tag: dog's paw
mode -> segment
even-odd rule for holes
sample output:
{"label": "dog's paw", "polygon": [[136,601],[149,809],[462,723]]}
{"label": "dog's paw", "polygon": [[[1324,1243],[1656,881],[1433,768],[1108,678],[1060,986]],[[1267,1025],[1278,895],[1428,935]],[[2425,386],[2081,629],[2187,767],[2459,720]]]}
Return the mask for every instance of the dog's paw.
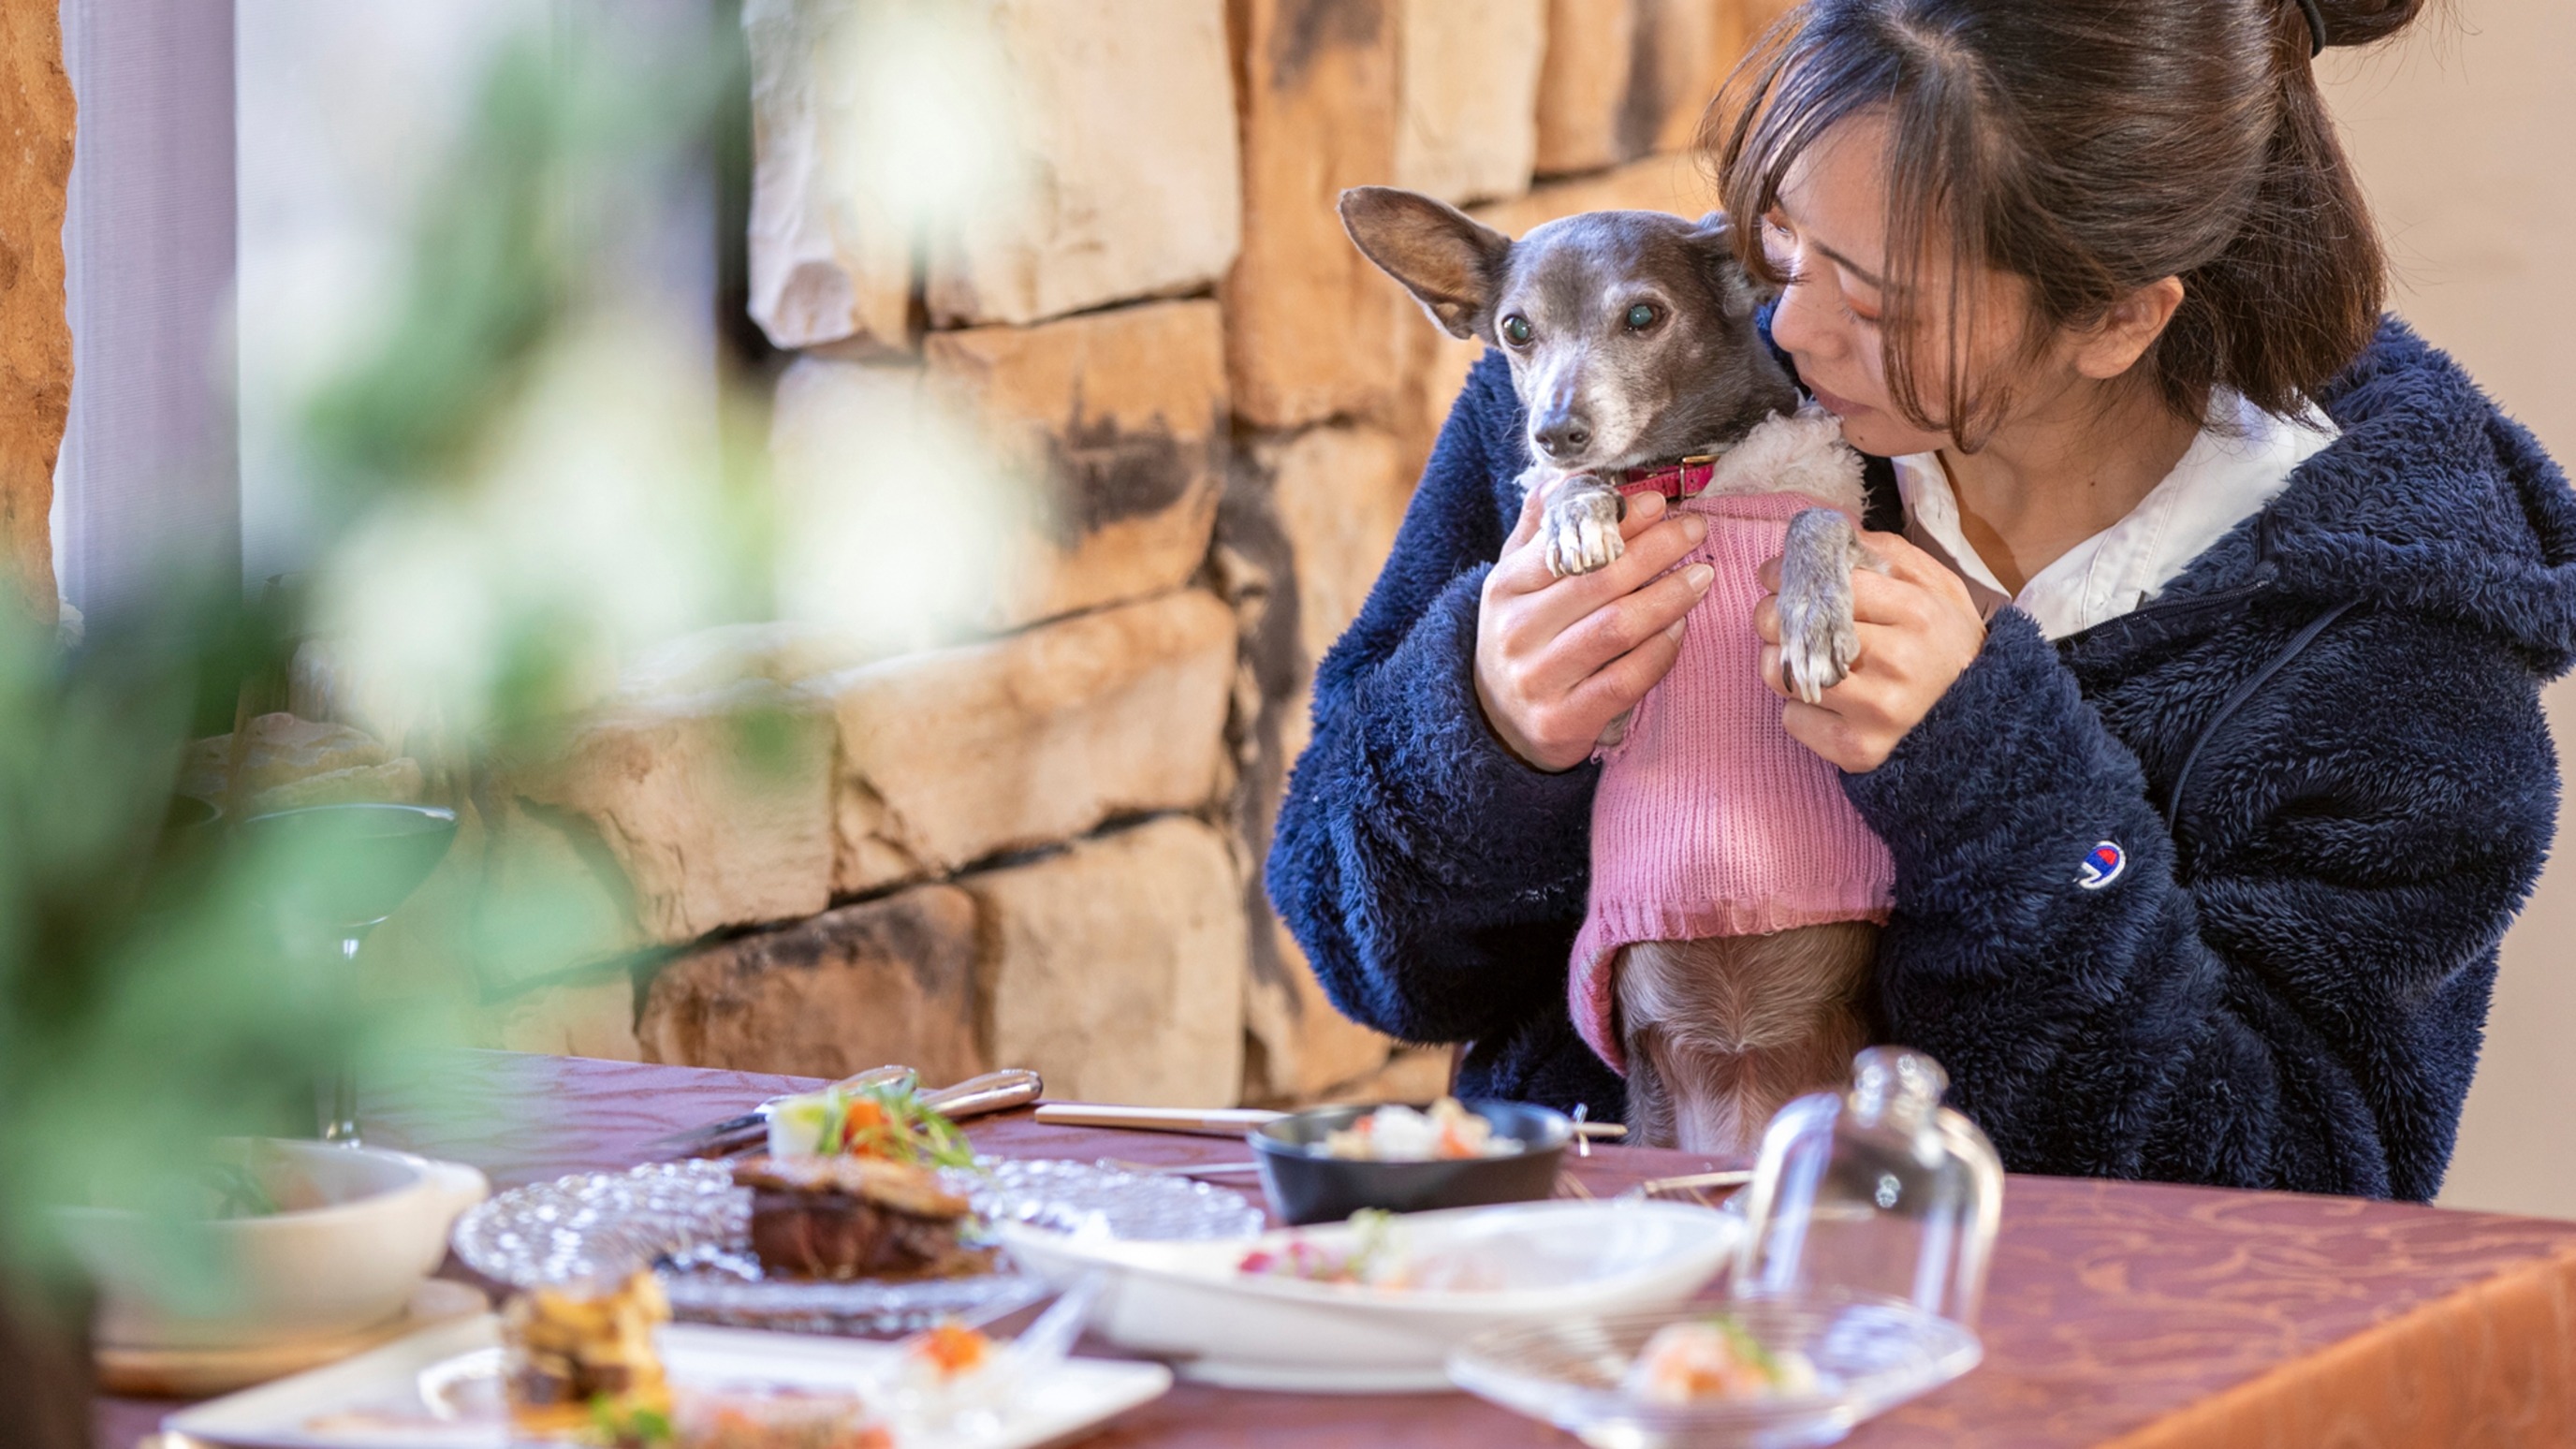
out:
{"label": "dog's paw", "polygon": [[1541,527],[1546,561],[1552,575],[1558,577],[1591,572],[1606,567],[1624,554],[1624,540],[1619,527],[1622,506],[1619,493],[1607,483],[1588,475],[1577,475],[1563,481],[1545,505]]}
{"label": "dog's paw", "polygon": [[1875,567],[1878,561],[1863,549],[1848,516],[1830,508],[1812,508],[1797,514],[1789,524],[1783,550],[1778,609],[1781,627],[1783,672],[1787,686],[1800,699],[1811,704],[1847,677],[1858,656],[1858,641],[1853,612],[1851,574],[1856,561]]}

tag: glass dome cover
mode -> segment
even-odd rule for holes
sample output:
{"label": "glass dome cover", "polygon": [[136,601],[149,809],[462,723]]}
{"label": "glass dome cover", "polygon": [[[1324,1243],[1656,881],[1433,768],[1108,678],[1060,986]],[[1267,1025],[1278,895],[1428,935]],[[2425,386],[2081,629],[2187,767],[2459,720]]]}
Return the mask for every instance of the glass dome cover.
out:
{"label": "glass dome cover", "polygon": [[2000,1211],[2004,1175],[1987,1136],[1963,1114],[1940,1105],[1948,1077],[1930,1056],[1902,1047],[1873,1047],[1858,1053],[1849,1089],[1803,1096],[1780,1110],[1766,1130],[1745,1203],[1748,1225],[1733,1278],[1739,1294],[1770,1297],[1844,1293],[1884,1295],[1967,1326],[1976,1323]]}

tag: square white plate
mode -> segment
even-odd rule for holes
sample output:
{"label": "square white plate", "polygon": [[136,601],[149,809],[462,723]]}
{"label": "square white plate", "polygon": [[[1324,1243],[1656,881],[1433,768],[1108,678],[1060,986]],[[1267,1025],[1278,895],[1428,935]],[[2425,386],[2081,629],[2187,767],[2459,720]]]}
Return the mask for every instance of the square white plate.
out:
{"label": "square white plate", "polygon": [[[430,1416],[421,1388],[424,1374],[499,1346],[498,1320],[489,1314],[439,1326],[350,1359],[180,1411],[163,1420],[165,1430],[219,1444],[301,1449],[501,1449],[507,1437],[495,1422],[440,1422]],[[666,1370],[676,1386],[761,1382],[817,1389],[861,1390],[897,1348],[887,1343],[677,1324],[659,1330]],[[902,1449],[1030,1449],[1074,1434],[1163,1395],[1172,1376],[1161,1364],[1071,1358],[1024,1389],[991,1433],[909,1438]]]}

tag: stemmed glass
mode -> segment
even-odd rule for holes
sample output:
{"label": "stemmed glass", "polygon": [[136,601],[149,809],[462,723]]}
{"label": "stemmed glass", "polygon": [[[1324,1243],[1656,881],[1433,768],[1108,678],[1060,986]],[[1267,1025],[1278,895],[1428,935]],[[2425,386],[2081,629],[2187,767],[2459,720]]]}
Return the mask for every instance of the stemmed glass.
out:
{"label": "stemmed glass", "polygon": [[[441,807],[387,803],[342,803],[277,811],[245,818],[238,827],[240,844],[267,858],[280,873],[275,905],[281,930],[291,949],[308,949],[327,939],[334,942],[344,970],[354,962],[363,940],[419,888],[449,849],[459,825],[455,811]],[[321,1139],[354,1147],[359,1141],[353,1064],[344,1057],[316,1092]]]}

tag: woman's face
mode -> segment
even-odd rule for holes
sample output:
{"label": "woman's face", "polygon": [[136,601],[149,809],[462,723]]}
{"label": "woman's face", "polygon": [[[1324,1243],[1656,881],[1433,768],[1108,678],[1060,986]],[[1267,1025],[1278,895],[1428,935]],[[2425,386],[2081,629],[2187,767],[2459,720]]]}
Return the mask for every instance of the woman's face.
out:
{"label": "woman's face", "polygon": [[[1866,453],[1887,457],[1926,452],[1954,445],[1949,431],[1922,429],[1908,420],[1890,397],[1881,327],[1890,301],[1886,279],[1884,118],[1864,113],[1841,123],[1797,159],[1783,181],[1778,203],[1761,221],[1761,237],[1772,266],[1790,280],[1773,319],[1773,338],[1794,357],[1801,379],[1822,405],[1842,420],[1847,440]],[[1982,268],[1969,282],[1976,288],[1975,330],[1965,351],[1972,378],[2008,382],[2015,396],[2028,396],[2019,346],[2026,309],[2023,285],[2010,275]],[[1915,309],[1924,342],[1913,349],[1919,402],[1937,418],[1949,393],[1951,355],[1948,287]],[[1930,278],[1947,277],[1948,259],[1936,252],[1921,271]]]}

